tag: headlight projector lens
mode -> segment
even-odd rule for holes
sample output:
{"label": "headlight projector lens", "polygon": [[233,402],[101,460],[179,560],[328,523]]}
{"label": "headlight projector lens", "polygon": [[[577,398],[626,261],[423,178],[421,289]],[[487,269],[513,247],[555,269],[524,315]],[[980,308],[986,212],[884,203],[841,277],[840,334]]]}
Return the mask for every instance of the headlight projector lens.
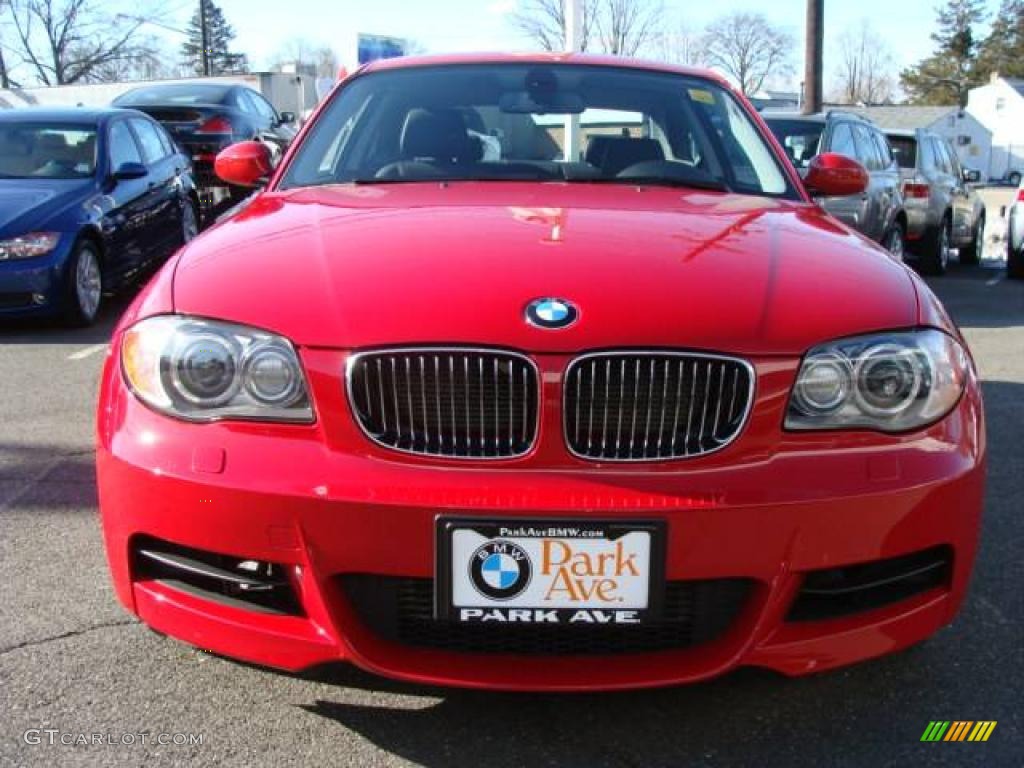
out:
{"label": "headlight projector lens", "polygon": [[217,405],[229,401],[237,391],[235,352],[227,338],[212,334],[203,334],[196,336],[188,337],[171,358],[171,377],[177,391],[180,395],[191,402],[206,405]]}
{"label": "headlight projector lens", "polygon": [[292,362],[292,356],[288,351],[272,345],[267,345],[253,350],[244,363],[244,385],[248,393],[255,399],[266,404],[283,407],[292,404],[303,394],[301,375]]}
{"label": "headlight projector lens", "polygon": [[795,405],[808,416],[830,413],[841,407],[850,395],[852,383],[849,363],[839,355],[825,355],[808,361],[796,385],[794,392]]}
{"label": "headlight projector lens", "polygon": [[887,415],[902,412],[914,401],[921,389],[922,379],[921,364],[913,350],[895,345],[878,345],[866,351],[857,364],[857,392],[862,406],[866,412],[881,415]]}

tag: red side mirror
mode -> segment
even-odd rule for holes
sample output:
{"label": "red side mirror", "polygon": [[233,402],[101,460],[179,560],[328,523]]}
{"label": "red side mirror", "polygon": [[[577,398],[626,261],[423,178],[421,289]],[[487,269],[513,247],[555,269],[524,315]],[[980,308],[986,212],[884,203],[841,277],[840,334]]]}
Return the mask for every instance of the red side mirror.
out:
{"label": "red side mirror", "polygon": [[869,178],[867,170],[855,160],[836,153],[824,153],[813,158],[810,163],[804,182],[809,193],[814,196],[851,196],[861,194],[867,189]]}
{"label": "red side mirror", "polygon": [[262,143],[255,141],[243,141],[229,146],[217,155],[215,161],[215,173],[222,180],[232,185],[246,187],[257,187],[272,173],[273,167],[269,149]]}

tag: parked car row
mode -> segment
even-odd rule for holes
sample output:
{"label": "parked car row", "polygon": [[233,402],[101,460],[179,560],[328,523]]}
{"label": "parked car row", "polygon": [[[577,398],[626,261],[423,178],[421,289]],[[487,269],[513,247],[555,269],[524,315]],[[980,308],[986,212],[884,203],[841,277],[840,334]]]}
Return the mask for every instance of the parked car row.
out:
{"label": "parked car row", "polygon": [[252,139],[263,142],[275,164],[298,130],[294,114],[277,112],[260,94],[242,86],[202,84],[146,86],[119,96],[108,109],[13,109],[0,112],[0,315],[60,316],[73,325],[88,325],[95,319],[104,296],[140,279],[198,233],[202,220],[216,214],[220,202],[234,203],[249,191],[225,185],[213,172],[216,155],[230,144]]}
{"label": "parked car row", "polygon": [[290,112],[279,113],[261,94],[245,86],[215,83],[191,84],[169,84],[145,86],[124,93],[112,102],[112,106],[132,108],[147,113],[162,124],[191,157],[197,184],[202,192],[204,207],[213,209],[220,200],[215,191],[223,189],[227,200],[235,200],[249,193],[238,189],[225,188],[214,172],[214,161],[218,153],[228,146],[241,141],[253,139],[267,144],[276,162],[296,135],[298,127],[295,115]]}
{"label": "parked car row", "polygon": [[116,109],[78,109],[50,110],[25,109],[5,110],[0,117],[0,315],[62,315],[70,324],[85,325],[94,321],[104,295],[144,275],[199,232],[199,199],[189,159],[155,120],[139,112]]}
{"label": "parked car row", "polygon": [[856,197],[819,197],[820,204],[835,217],[880,244],[898,258],[914,261],[922,273],[944,275],[954,249],[959,249],[960,263],[977,263],[984,244],[985,208],[970,183],[978,181],[977,172],[963,170],[954,150],[942,136],[924,131],[908,132],[894,131],[884,132],[862,116],[833,109],[827,113],[811,115],[771,113],[764,118],[798,172],[805,177],[812,159],[824,153],[835,153],[858,161],[868,172],[870,182],[864,194]]}

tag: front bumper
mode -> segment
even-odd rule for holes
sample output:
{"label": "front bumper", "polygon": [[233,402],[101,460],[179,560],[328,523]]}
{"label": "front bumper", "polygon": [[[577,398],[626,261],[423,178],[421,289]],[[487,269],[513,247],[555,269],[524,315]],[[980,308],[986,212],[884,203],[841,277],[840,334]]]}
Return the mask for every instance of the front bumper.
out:
{"label": "front bumper", "polygon": [[[984,446],[980,396],[973,378],[961,403],[944,421],[915,436],[841,435],[780,436],[770,448],[759,436],[780,415],[793,367],[759,376],[761,392],[745,439],[712,457],[646,469],[578,464],[564,468],[437,466],[384,453],[361,440],[344,411],[344,397],[319,373],[339,369],[333,352],[304,353],[321,421],[310,427],[269,428],[264,425],[179,423],[150,412],[126,392],[113,361],[104,378],[99,424],[98,479],[106,547],[117,594],[124,605],[157,630],[217,653],[290,671],[343,659],[375,673],[414,682],[499,689],[572,690],[635,688],[697,681],[748,664],[794,675],[823,670],[892,652],[924,639],[952,620],[965,594],[975,552],[983,492]],[[433,579],[436,517],[440,514],[493,518],[589,518],[665,520],[667,529],[665,576],[668,581],[751,579],[754,589],[726,631],[711,642],[675,650],[594,656],[469,653],[405,646],[377,634],[338,584],[346,573]],[[301,615],[275,615],[207,599],[139,574],[130,552],[142,535],[200,550],[283,564],[303,610]],[[836,618],[786,621],[808,572],[906,555],[937,547],[949,548],[953,564],[942,584],[889,604]],[[335,450],[338,441],[358,448]]]}
{"label": "front bumper", "polygon": [[63,235],[54,250],[44,256],[28,259],[16,259],[0,261],[0,317],[51,315],[60,310],[64,296],[69,258],[74,240],[73,236]]}

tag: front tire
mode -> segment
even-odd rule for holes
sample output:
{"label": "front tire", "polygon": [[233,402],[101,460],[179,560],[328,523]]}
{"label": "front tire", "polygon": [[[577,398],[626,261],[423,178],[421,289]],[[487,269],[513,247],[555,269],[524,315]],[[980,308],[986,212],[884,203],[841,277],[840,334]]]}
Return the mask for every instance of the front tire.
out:
{"label": "front tire", "polygon": [[1021,179],[1022,177],[1020,173],[1016,171],[1010,173],[1007,179],[1010,185],[1016,187],[1020,185]]}
{"label": "front tire", "polygon": [[942,221],[939,227],[929,234],[924,243],[920,261],[920,269],[923,274],[941,276],[947,272],[950,255],[951,220],[947,215]]}
{"label": "front tire", "polygon": [[1008,237],[1007,246],[1007,277],[1010,279],[1024,280],[1024,250],[1018,250],[1014,249]]}
{"label": "front tire", "polygon": [[895,222],[883,241],[882,246],[898,261],[903,262],[905,258],[905,236],[903,227],[899,222]]}
{"label": "front tire", "polygon": [[88,241],[83,241],[77,244],[70,260],[63,316],[66,323],[74,327],[85,327],[93,324],[97,316],[102,300],[103,288],[99,252],[95,244]]}
{"label": "front tire", "polygon": [[967,265],[977,265],[984,251],[985,219],[985,214],[979,216],[974,230],[971,243],[960,248],[960,263]]}
{"label": "front tire", "polygon": [[199,231],[199,214],[196,205],[190,198],[184,201],[182,212],[182,245],[187,244],[197,236]]}

